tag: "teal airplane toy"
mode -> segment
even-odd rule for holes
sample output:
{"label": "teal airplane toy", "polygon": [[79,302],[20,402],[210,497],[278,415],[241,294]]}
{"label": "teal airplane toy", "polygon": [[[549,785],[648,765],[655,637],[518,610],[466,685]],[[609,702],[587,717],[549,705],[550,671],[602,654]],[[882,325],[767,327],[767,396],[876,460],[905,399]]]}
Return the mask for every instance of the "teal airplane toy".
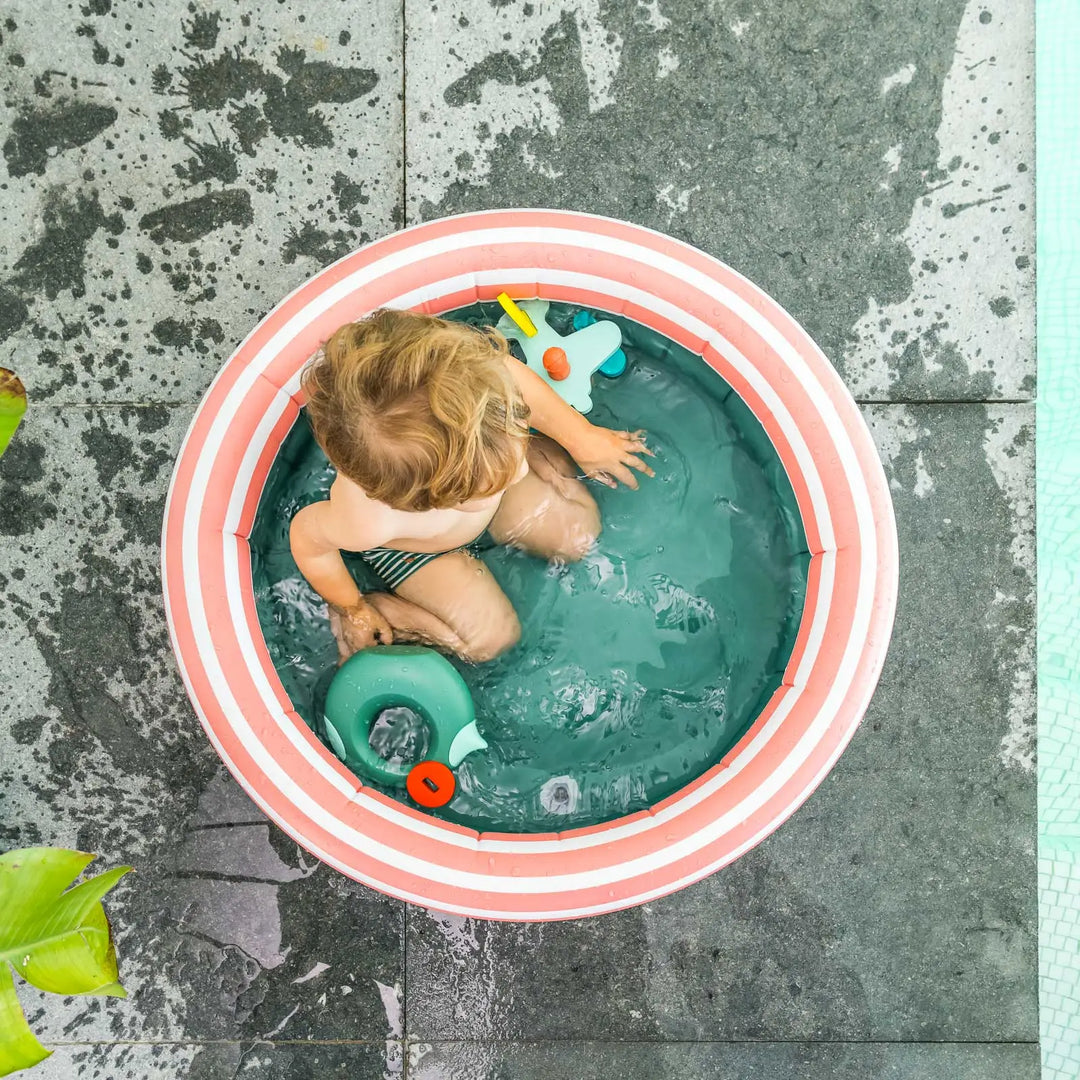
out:
{"label": "teal airplane toy", "polygon": [[542,377],[573,407],[584,414],[592,408],[591,377],[598,370],[610,377],[621,374],[626,365],[620,328],[611,321],[593,319],[588,313],[579,312],[574,320],[575,330],[564,337],[547,323],[548,301],[539,299],[524,300],[517,304],[504,293],[497,297],[505,312],[496,327],[504,336],[519,343],[529,368]]}

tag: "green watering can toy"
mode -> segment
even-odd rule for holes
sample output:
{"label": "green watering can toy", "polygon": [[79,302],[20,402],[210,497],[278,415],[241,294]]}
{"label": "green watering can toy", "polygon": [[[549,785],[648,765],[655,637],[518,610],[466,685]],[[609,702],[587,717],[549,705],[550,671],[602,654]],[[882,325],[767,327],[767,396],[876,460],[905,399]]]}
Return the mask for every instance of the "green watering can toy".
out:
{"label": "green watering can toy", "polygon": [[[462,678],[446,658],[426,647],[392,645],[361,650],[351,657],[337,670],[328,690],[323,719],[325,737],[335,753],[353,772],[389,786],[405,786],[410,796],[420,805],[431,808],[447,804],[453,796],[456,783],[452,771],[469,753],[488,747],[477,728],[473,700]],[[383,758],[369,743],[372,726],[386,709],[409,708],[424,720],[429,732],[428,757],[415,765],[399,764]]]}

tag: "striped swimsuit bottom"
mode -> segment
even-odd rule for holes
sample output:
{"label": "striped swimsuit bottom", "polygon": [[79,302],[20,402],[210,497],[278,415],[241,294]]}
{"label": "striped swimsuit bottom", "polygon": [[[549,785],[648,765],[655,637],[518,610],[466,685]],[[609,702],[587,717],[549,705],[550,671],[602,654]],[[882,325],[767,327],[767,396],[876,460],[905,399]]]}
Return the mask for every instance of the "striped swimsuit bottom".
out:
{"label": "striped swimsuit bottom", "polygon": [[391,591],[395,591],[410,577],[420,569],[442,556],[460,551],[476,556],[482,551],[492,546],[494,542],[486,531],[468,545],[441,552],[427,553],[410,552],[386,547],[379,547],[358,552],[362,559],[386,585]]}

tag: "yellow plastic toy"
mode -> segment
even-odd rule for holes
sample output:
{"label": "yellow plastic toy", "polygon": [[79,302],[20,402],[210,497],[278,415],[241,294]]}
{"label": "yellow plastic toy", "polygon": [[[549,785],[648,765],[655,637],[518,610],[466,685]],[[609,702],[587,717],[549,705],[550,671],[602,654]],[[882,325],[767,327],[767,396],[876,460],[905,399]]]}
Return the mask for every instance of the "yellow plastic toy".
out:
{"label": "yellow plastic toy", "polygon": [[526,312],[513,301],[506,292],[498,294],[497,299],[507,315],[528,338],[535,337],[539,332]]}
{"label": "yellow plastic toy", "polygon": [[[507,339],[517,341],[529,368],[541,377],[566,401],[581,413],[588,413],[592,407],[591,380],[595,371],[600,370],[611,377],[622,372],[626,366],[621,331],[617,324],[608,320],[597,320],[587,312],[579,312],[574,321],[574,331],[564,336],[557,332],[546,320],[550,302],[540,299],[526,299],[517,304],[504,293],[497,297],[505,312],[496,327]],[[617,370],[605,371],[603,366],[618,359]]]}

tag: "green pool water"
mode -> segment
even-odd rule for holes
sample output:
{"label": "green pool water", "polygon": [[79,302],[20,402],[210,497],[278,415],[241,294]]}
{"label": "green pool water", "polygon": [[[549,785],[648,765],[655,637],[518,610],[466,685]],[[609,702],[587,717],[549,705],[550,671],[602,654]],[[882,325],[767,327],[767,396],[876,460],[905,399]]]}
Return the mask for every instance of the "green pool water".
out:
{"label": "green pool water", "polygon": [[[809,554],[791,486],[763,430],[736,394],[698,357],[638,324],[616,318],[623,329],[630,368],[619,380],[594,379],[593,422],[618,428],[646,428],[657,474],[636,492],[592,484],[605,527],[595,550],[579,564],[555,567],[510,549],[492,548],[482,556],[520,614],[523,631],[519,646],[492,664],[458,665],[475,699],[479,727],[490,748],[468,756],[457,770],[456,796],[436,816],[485,831],[548,832],[598,823],[653,805],[705,772],[740,738],[778,685],[801,618]],[[323,603],[302,578],[288,550],[288,523],[299,508],[326,495],[334,474],[301,415],[283,446],[264,490],[251,540],[257,608],[272,660],[298,712],[314,729],[337,658]],[[425,740],[404,712],[375,727],[371,743],[388,758],[419,760]],[[449,316],[476,323],[498,321],[498,309],[478,304]],[[378,587],[358,557],[345,555],[362,588]],[[574,309],[552,305],[552,325],[568,322]],[[407,802],[403,788],[385,792]]]}

